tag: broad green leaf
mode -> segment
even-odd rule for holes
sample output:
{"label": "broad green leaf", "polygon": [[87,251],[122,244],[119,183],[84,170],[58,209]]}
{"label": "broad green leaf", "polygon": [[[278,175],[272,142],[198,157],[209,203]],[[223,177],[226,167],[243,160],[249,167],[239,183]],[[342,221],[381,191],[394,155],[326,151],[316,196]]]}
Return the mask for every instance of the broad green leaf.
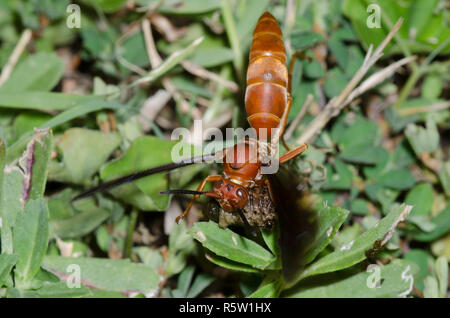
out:
{"label": "broad green leaf", "polygon": [[197,275],[195,279],[186,296],[188,298],[194,298],[196,297],[206,288],[215,280],[215,277],[206,273],[202,273],[198,275]]}
{"label": "broad green leaf", "polygon": [[162,13],[173,14],[183,14],[190,15],[203,13],[218,9],[220,6],[220,0],[212,0],[208,1],[200,0],[165,0],[162,5],[158,7],[158,11]]}
{"label": "broad green leaf", "polygon": [[57,283],[44,284],[41,288],[40,287],[37,291],[38,296],[42,298],[74,298],[91,296],[92,293],[90,289],[82,285],[74,288],[70,288],[66,282],[59,282]]}
{"label": "broad green leaf", "polygon": [[344,189],[348,189],[351,187],[353,176],[352,172],[349,167],[349,166],[344,163],[339,159],[336,159],[334,166],[337,173],[332,173],[330,168],[327,169],[327,181],[324,186],[324,189],[337,189],[339,190]]}
{"label": "broad green leaf", "polygon": [[108,13],[118,11],[126,2],[126,0],[83,0],[82,2],[88,5],[92,6],[101,10]]}
{"label": "broad green leaf", "polygon": [[348,55],[347,48],[343,42],[336,38],[333,33],[333,35],[331,38],[328,42],[328,46],[333,54],[342,70],[346,70],[349,56]]}
{"label": "broad green leaf", "polygon": [[64,70],[64,65],[61,59],[55,53],[49,53],[41,52],[27,58],[18,65],[17,66],[9,78],[0,88],[0,93],[6,92],[8,93],[30,91],[49,91],[59,82]]}
{"label": "broad green leaf", "polygon": [[17,286],[26,286],[38,271],[41,265],[41,263],[47,249],[49,231],[48,226],[48,210],[46,200],[42,198],[28,200],[26,204],[23,212],[18,215],[13,231],[14,252],[18,257],[15,270],[16,276],[16,282]]}
{"label": "broad green leaf", "polygon": [[410,212],[412,207],[402,205],[393,210],[373,227],[365,232],[355,240],[335,251],[321,258],[305,269],[298,279],[299,280],[311,276],[340,270],[351,266],[360,262],[366,258],[366,253],[375,247],[375,244],[379,248],[385,244],[392,236],[398,223],[405,220]]}
{"label": "broad green leaf", "polygon": [[195,96],[200,96],[208,98],[212,98],[214,96],[213,93],[202,85],[200,85],[194,82],[190,79],[184,76],[177,76],[172,78],[171,77],[171,81],[174,86],[178,89],[189,93]]}
{"label": "broad green leaf", "polygon": [[116,148],[120,145],[121,139],[117,134],[109,133],[104,133],[99,131],[82,128],[72,128],[67,130],[56,142],[56,147],[61,154],[62,158],[61,162],[52,161],[49,173],[49,179],[61,182],[68,182],[76,184],[87,184],[90,177],[99,170],[102,165],[109,157]]}
{"label": "broad green leaf", "polygon": [[0,287],[2,286],[9,275],[10,274],[13,267],[16,263],[17,259],[17,255],[11,254],[0,254]]}
{"label": "broad green leaf", "polygon": [[174,275],[182,271],[186,267],[187,259],[192,253],[196,246],[194,240],[188,232],[185,222],[181,222],[180,224],[175,224],[169,236],[169,253],[168,258],[164,265],[164,269],[167,277]]}
{"label": "broad green leaf", "polygon": [[358,215],[367,215],[369,211],[369,201],[368,201],[364,199],[355,199],[351,201],[350,210],[353,214]]}
{"label": "broad green leaf", "polygon": [[437,279],[433,276],[427,276],[424,280],[424,298],[438,298],[439,296],[439,288]]}
{"label": "broad green leaf", "polygon": [[119,292],[129,296],[135,293],[141,293],[148,297],[153,296],[157,289],[160,279],[159,275],[150,267],[139,264],[132,263],[128,260],[116,260],[95,258],[91,257],[69,258],[57,256],[45,256],[43,263],[43,267],[63,280],[67,280],[72,275],[80,275],[81,283],[90,288]]}
{"label": "broad green leaf", "polygon": [[217,265],[234,271],[246,272],[251,273],[259,273],[260,271],[252,266],[233,261],[227,258],[219,256],[211,252],[207,252],[206,251],[205,256],[208,260]]}
{"label": "broad green leaf", "polygon": [[434,217],[431,221],[435,226],[433,231],[429,232],[424,232],[412,233],[413,238],[418,241],[425,242],[430,242],[435,240],[449,232],[450,232],[450,207],[440,212],[438,215]]}
{"label": "broad green leaf", "polygon": [[339,118],[337,123],[333,125],[331,133],[332,139],[344,150],[349,147],[366,145],[369,146],[375,146],[378,142],[380,133],[377,124],[358,115],[354,118],[343,116]]}
{"label": "broad green leaf", "polygon": [[348,80],[345,75],[339,68],[336,67],[327,72],[327,73],[325,77],[324,88],[325,93],[327,97],[331,99],[332,98],[339,95],[340,92],[344,89],[347,84]]}
{"label": "broad green leaf", "polygon": [[190,265],[181,272],[178,278],[177,291],[181,292],[180,293],[180,297],[181,297],[185,298],[192,281],[194,274],[195,270],[194,266]]}
{"label": "broad green leaf", "polygon": [[405,169],[395,169],[386,172],[377,179],[383,186],[397,190],[405,190],[410,188],[414,185],[415,181],[414,177],[409,170]]}
{"label": "broad green leaf", "polygon": [[0,92],[0,108],[25,109],[29,109],[41,111],[63,111],[76,106],[80,103],[90,101],[95,101],[102,102],[102,96],[68,94],[53,92],[32,91],[22,92],[8,92]]}
{"label": "broad green leaf", "polygon": [[270,265],[274,260],[274,256],[268,251],[256,243],[237,234],[228,229],[222,229],[214,222],[198,222],[194,224],[189,232],[197,240],[206,248],[218,255],[234,261],[250,265],[254,267],[254,268],[263,269]]}
{"label": "broad green leaf", "polygon": [[413,275],[418,271],[417,265],[409,261],[401,260],[395,260],[388,265],[384,266],[373,265],[369,266],[365,272],[355,273],[350,273],[340,272],[324,275],[314,280],[309,280],[285,292],[282,296],[300,298],[357,298],[406,297],[410,295],[413,289],[414,279]]}
{"label": "broad green leaf", "polygon": [[317,79],[322,77],[325,75],[325,71],[323,67],[318,61],[314,60],[310,62],[305,62],[304,72],[306,76],[312,79]]}
{"label": "broad green leaf", "polygon": [[269,0],[248,0],[246,1],[239,1],[236,8],[235,13],[237,21],[236,24],[236,28],[241,44],[241,48],[245,53],[250,45],[252,37],[252,33],[257,22],[259,18],[267,8]]}
{"label": "broad green leaf", "polygon": [[433,189],[428,183],[422,183],[417,185],[412,189],[408,193],[405,200],[406,204],[414,206],[411,213],[411,216],[418,215],[422,215],[427,216],[431,211],[432,206],[434,198]]}
{"label": "broad green leaf", "polygon": [[246,297],[251,298],[274,298],[278,297],[282,286],[282,280],[280,279],[268,277],[268,278],[263,281],[258,289],[248,296]]}
{"label": "broad green leaf", "polygon": [[[167,141],[150,136],[146,136],[135,139],[125,154],[120,159],[110,162],[103,167],[100,174],[101,178],[105,180],[109,180],[135,172],[147,169],[172,162],[171,153],[173,148],[177,143],[173,141]],[[162,195],[158,192],[168,189],[168,180],[164,172],[140,179],[130,184],[124,185],[110,191],[113,195],[128,203],[132,204],[144,210],[166,210],[171,197],[167,195]]]}
{"label": "broad green leaf", "polygon": [[448,161],[444,163],[439,174],[439,178],[445,193],[449,198],[450,196],[450,161]]}
{"label": "broad green leaf", "polygon": [[[73,119],[87,114],[93,112],[98,111],[104,109],[116,109],[123,105],[114,102],[100,101],[96,101],[89,100],[81,102],[75,106],[55,116],[44,124],[38,127],[39,129],[52,128],[56,127]],[[10,162],[20,156],[21,151],[25,148],[27,143],[32,137],[32,132],[23,134],[20,139],[15,142],[14,144],[7,148],[7,162]]]}
{"label": "broad green leaf", "polygon": [[412,0],[409,8],[407,22],[407,27],[409,28],[409,32],[415,36],[420,35],[421,32],[427,24],[432,16],[437,4],[440,0],[429,0],[425,1],[421,0]]}
{"label": "broad green leaf", "polygon": [[379,146],[365,145],[352,145],[343,149],[339,156],[342,159],[349,162],[363,164],[375,164],[382,160],[384,155],[386,151],[383,147]]}
{"label": "broad green leaf", "polygon": [[33,132],[34,128],[40,126],[50,119],[51,119],[52,115],[39,112],[31,111],[29,112],[21,112],[14,120],[13,127],[13,137],[10,139],[8,139],[8,143],[10,144],[16,141],[21,136],[26,133]]}
{"label": "broad green leaf", "polygon": [[436,261],[435,266],[435,270],[437,275],[439,286],[439,297],[444,298],[445,298],[447,292],[448,286],[448,271],[449,273],[448,259],[444,256],[440,256]]}
{"label": "broad green leaf", "polygon": [[[69,217],[52,219],[52,217],[49,221],[50,233],[51,237],[56,236],[63,239],[66,238],[78,238],[91,232],[106,220],[111,215],[108,211],[96,205],[93,199],[89,200],[81,200],[73,203],[73,209],[79,210],[75,214]],[[70,198],[66,202],[69,206]],[[51,213],[51,208],[49,207]]]}
{"label": "broad green leaf", "polygon": [[426,122],[426,129],[413,124],[409,124],[406,129],[405,133],[416,155],[420,155],[423,153],[430,153],[434,151],[438,148],[440,139],[436,124],[434,120],[430,117]]}
{"label": "broad green leaf", "polygon": [[433,100],[438,98],[441,94],[443,86],[443,81],[441,77],[436,75],[431,74],[427,76],[426,76],[423,82],[422,87],[422,96],[425,98]]}
{"label": "broad green leaf", "polygon": [[313,234],[316,235],[312,238],[311,243],[305,250],[304,255],[304,259],[303,264],[307,264],[314,260],[317,255],[328,245],[336,234],[339,229],[346,219],[349,213],[350,212],[339,207],[327,207],[317,212],[317,231]]}
{"label": "broad green leaf", "polygon": [[26,198],[35,199],[41,198],[44,194],[47,178],[47,173],[51,152],[53,148],[53,137],[52,133],[48,128],[43,130],[36,130],[32,139],[28,144],[26,151],[19,162],[25,173],[25,179],[30,178],[28,188],[25,189],[26,194],[24,194]]}
{"label": "broad green leaf", "polygon": [[163,265],[164,260],[162,255],[160,251],[155,249],[150,248],[146,246],[140,246],[133,248],[133,252],[137,253],[139,257],[143,264],[150,267],[156,271],[160,269]]}
{"label": "broad green leaf", "polygon": [[0,205],[0,215],[2,220],[1,237],[1,249],[2,253],[13,254],[13,229],[17,215],[23,212],[22,198],[24,191],[24,176],[18,167],[14,166],[4,170],[4,174],[2,188],[2,195]]}
{"label": "broad green leaf", "polygon": [[424,281],[423,283],[424,278],[431,274],[431,270],[433,262],[433,257],[429,253],[422,249],[412,249],[406,253],[405,252],[404,259],[409,260],[415,263],[419,267],[419,271],[414,275],[414,286],[423,292],[424,286]]}

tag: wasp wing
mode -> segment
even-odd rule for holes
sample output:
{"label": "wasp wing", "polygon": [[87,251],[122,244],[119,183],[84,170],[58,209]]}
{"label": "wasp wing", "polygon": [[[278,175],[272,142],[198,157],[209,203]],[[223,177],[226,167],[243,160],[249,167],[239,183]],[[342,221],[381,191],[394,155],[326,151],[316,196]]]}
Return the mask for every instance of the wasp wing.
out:
{"label": "wasp wing", "polygon": [[317,224],[312,202],[307,190],[302,189],[302,183],[298,177],[285,165],[281,165],[278,172],[275,174],[268,175],[271,189],[272,197],[278,217],[280,229],[280,242],[283,276],[286,282],[293,281],[305,265],[305,253],[312,241],[317,229]]}

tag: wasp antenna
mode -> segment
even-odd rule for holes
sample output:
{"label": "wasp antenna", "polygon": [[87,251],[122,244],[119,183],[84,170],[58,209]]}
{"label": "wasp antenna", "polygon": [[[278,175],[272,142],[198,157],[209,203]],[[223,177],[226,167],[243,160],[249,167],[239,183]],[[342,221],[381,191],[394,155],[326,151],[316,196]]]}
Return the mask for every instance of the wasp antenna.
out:
{"label": "wasp antenna", "polygon": [[201,195],[205,194],[205,192],[189,190],[177,189],[172,189],[170,190],[160,191],[160,194],[188,194],[197,195]]}
{"label": "wasp antenna", "polygon": [[218,198],[218,196],[216,193],[212,192],[206,192],[190,190],[178,189],[171,189],[169,190],[161,191],[160,194],[185,194],[200,195],[204,195],[216,198]]}

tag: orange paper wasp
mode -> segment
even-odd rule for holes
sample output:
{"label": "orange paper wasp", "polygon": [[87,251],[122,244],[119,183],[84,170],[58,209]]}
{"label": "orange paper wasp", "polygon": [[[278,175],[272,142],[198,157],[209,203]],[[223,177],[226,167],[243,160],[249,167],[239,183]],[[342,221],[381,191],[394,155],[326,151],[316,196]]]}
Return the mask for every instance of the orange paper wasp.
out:
{"label": "orange paper wasp", "polygon": [[[269,12],[265,12],[259,19],[256,25],[250,50],[245,99],[245,104],[249,125],[256,130],[257,139],[247,139],[231,147],[214,154],[191,158],[142,171],[107,182],[79,194],[73,200],[80,199],[153,174],[215,159],[223,159],[223,175],[210,175],[201,182],[196,191],[182,190],[165,190],[161,194],[194,194],[182,215],[178,216],[177,222],[185,217],[196,199],[203,194],[216,199],[226,215],[240,221],[256,236],[255,227],[272,227],[278,219],[280,226],[280,234],[284,277],[289,279],[293,268],[300,262],[298,253],[293,253],[304,241],[305,224],[302,217],[305,213],[299,210],[295,196],[288,197],[288,193],[294,193],[295,189],[289,188],[285,181],[277,179],[282,174],[262,175],[262,168],[264,164],[263,156],[272,155],[277,148],[280,139],[288,151],[276,160],[282,164],[296,157],[307,149],[306,143],[290,150],[284,141],[283,135],[292,102],[290,80],[294,57],[288,70],[286,63],[286,54],[281,30],[276,20]],[[213,182],[212,191],[204,192],[203,189],[208,182]],[[226,225],[232,224],[234,220],[221,222]]]}

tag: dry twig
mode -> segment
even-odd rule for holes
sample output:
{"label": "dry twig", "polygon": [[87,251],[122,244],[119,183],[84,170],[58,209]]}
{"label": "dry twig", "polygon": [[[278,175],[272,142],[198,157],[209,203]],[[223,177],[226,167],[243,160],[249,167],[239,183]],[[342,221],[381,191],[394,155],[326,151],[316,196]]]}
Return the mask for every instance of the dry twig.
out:
{"label": "dry twig", "polygon": [[0,75],[0,87],[7,80],[12,72],[13,69],[22,53],[31,39],[32,35],[32,33],[30,29],[26,29],[22,34],[20,39],[9,58]]}

